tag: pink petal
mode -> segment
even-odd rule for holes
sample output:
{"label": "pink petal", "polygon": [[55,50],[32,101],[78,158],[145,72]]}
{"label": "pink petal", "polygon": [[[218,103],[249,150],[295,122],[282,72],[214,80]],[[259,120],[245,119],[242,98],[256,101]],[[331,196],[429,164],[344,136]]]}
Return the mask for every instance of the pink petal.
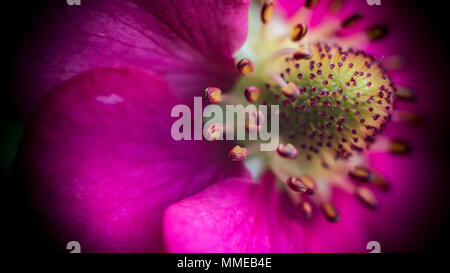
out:
{"label": "pink petal", "polygon": [[244,175],[242,164],[228,163],[226,142],[182,141],[177,142],[171,139],[170,129],[175,119],[170,117],[172,106],[180,102],[165,82],[145,72],[133,69],[100,69],[81,74],[50,91],[39,104],[27,129],[21,151],[20,162],[33,193],[34,204],[52,236],[58,239],[57,246],[63,249],[68,241],[79,241],[84,251],[128,251],[163,251],[160,226],[163,209],[171,203],[196,193],[213,182],[229,177]]}
{"label": "pink petal", "polygon": [[163,224],[166,243],[169,251],[176,252],[297,252],[320,251],[365,251],[366,238],[360,224],[358,217],[354,212],[354,199],[343,195],[339,195],[339,204],[342,209],[342,221],[336,224],[326,223],[316,210],[316,214],[309,222],[304,220],[286,194],[277,191],[273,175],[267,173],[260,184],[253,183],[246,179],[230,179],[217,183],[196,195],[171,205],[165,212]]}
{"label": "pink petal", "polygon": [[217,1],[213,0],[170,1],[164,0],[151,1],[133,0],[122,1],[114,0],[107,1],[84,1],[80,7],[67,5],[66,1],[59,1],[46,8],[33,24],[33,28],[17,53],[17,77],[14,82],[17,91],[15,95],[22,112],[29,113],[39,100],[49,89],[83,71],[99,67],[135,67],[153,71],[168,81],[170,86],[179,93],[189,97],[211,85],[228,88],[237,74],[232,56],[246,39],[247,27],[248,0]]}

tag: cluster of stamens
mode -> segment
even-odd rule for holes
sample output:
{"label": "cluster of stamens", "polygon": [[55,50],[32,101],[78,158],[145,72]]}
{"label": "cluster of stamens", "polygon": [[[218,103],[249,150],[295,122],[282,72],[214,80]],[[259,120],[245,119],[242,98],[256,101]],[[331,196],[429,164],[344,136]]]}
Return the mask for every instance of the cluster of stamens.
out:
{"label": "cluster of stamens", "polygon": [[[394,114],[395,100],[412,101],[416,98],[414,91],[402,87],[398,90],[380,62],[373,57],[360,50],[342,47],[326,40],[313,43],[300,43],[308,32],[307,25],[301,22],[293,26],[289,39],[298,45],[294,48],[279,47],[273,55],[279,60],[255,77],[255,64],[248,58],[242,58],[237,63],[237,69],[243,79],[249,79],[248,83],[241,91],[247,102],[258,105],[279,105],[279,143],[275,153],[271,153],[269,166],[274,174],[284,183],[302,215],[310,219],[315,203],[329,222],[337,222],[340,216],[338,210],[329,200],[320,195],[318,184],[336,185],[351,192],[368,208],[373,209],[379,204],[372,192],[361,183],[371,183],[377,188],[386,190],[389,186],[384,178],[365,166],[364,160],[349,160],[351,156],[361,154],[375,142],[375,138],[392,118],[415,122],[418,118],[411,113]],[[378,141],[375,145],[394,154],[404,154],[411,148],[402,140]],[[244,161],[250,153],[245,142],[237,144],[229,153],[229,158],[233,161]],[[271,0],[263,1],[260,14],[262,23],[267,24],[272,19],[274,4]],[[222,99],[222,92],[216,88],[207,88],[204,93],[209,103],[220,103]],[[369,29],[366,34],[370,40],[380,39],[388,33],[384,26],[376,26]],[[249,116],[249,121],[246,125],[247,130],[259,129],[264,119],[259,119],[259,112]],[[362,19],[362,14],[354,14],[341,22],[340,27],[345,28],[352,26]],[[307,12],[316,5],[318,1],[306,1],[305,8]],[[392,59],[388,67],[399,67],[399,61]],[[286,167],[290,161],[293,168]],[[314,165],[320,165],[320,171]]]}
{"label": "cluster of stamens", "polygon": [[346,158],[354,152],[359,152],[368,146],[390,118],[393,110],[395,86],[380,64],[372,57],[361,51],[346,50],[334,45],[327,45],[318,43],[310,47],[311,55],[300,60],[296,60],[294,56],[286,57],[284,70],[271,77],[275,80],[265,83],[259,102],[266,105],[276,104],[280,105],[280,133],[283,140],[292,144],[299,150],[305,150],[302,154],[305,158],[310,159],[315,155],[326,153],[332,153],[335,158]]}

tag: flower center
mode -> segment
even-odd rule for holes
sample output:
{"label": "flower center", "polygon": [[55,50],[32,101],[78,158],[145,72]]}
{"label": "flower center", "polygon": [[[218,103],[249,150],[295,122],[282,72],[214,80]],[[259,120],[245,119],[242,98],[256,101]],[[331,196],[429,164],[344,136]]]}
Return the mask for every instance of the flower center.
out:
{"label": "flower center", "polygon": [[[362,18],[360,14],[353,15],[342,22],[325,22],[308,32],[307,22],[317,1],[309,1],[289,23],[276,17],[272,18],[274,5],[272,1],[267,0],[255,10],[250,12],[249,31],[247,42],[237,54],[237,69],[241,76],[237,82],[231,95],[225,95],[224,103],[231,102],[235,104],[278,105],[279,131],[279,144],[276,152],[263,153],[253,150],[251,142],[241,141],[229,154],[230,160],[239,161],[248,158],[262,158],[263,165],[274,173],[297,205],[298,209],[306,218],[310,218],[314,203],[331,223],[339,220],[338,210],[331,202],[331,187],[338,187],[355,195],[363,204],[372,209],[377,206],[377,201],[369,189],[356,183],[371,182],[380,189],[386,189],[388,185],[383,178],[366,167],[367,163],[363,152],[374,142],[375,138],[390,120],[393,114],[395,99],[399,94],[392,80],[378,60],[361,50],[354,50],[352,46],[382,37],[387,34],[387,27],[376,26],[362,36],[355,36],[356,43],[349,47],[349,40],[338,38],[336,32],[341,28],[349,27]],[[392,152],[397,150],[406,151],[406,145],[401,141],[394,147],[391,142],[378,141],[376,145]],[[211,96],[211,89],[206,89],[207,95]],[[406,90],[401,97],[408,97]],[[252,21],[256,17],[260,20]]]}
{"label": "flower center", "polygon": [[285,58],[282,70],[271,74],[265,83],[259,83],[261,94],[259,100],[255,103],[268,105],[277,104],[280,108],[280,142],[285,143],[290,143],[299,151],[299,155],[308,160],[315,158],[323,160],[330,158],[346,158],[354,152],[360,152],[371,143],[374,137],[390,118],[394,104],[394,84],[378,62],[372,57],[361,51],[345,50],[338,46],[318,43],[309,47],[309,53],[306,57],[296,58],[297,51]]}

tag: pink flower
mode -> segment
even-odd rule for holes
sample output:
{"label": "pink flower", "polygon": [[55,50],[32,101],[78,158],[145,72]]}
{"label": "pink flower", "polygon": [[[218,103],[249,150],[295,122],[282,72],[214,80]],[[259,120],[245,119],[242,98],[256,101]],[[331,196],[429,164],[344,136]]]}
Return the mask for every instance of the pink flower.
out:
{"label": "pink flower", "polygon": [[[388,24],[386,19],[397,10],[390,2],[378,7],[370,7],[360,0],[338,6],[339,1],[307,1],[306,6],[295,1],[264,2],[262,6],[251,5],[248,37],[247,19],[250,3],[245,0],[213,1],[130,1],[83,2],[82,7],[74,9],[61,2],[45,9],[35,29],[20,49],[17,65],[17,100],[24,115],[29,117],[19,159],[29,185],[33,204],[60,248],[64,250],[66,242],[75,240],[81,243],[83,251],[104,252],[365,252],[368,241],[379,241],[385,250],[405,250],[408,240],[420,230],[431,208],[423,196],[435,196],[433,187],[423,187],[424,180],[431,181],[437,176],[430,152],[422,141],[434,122],[423,124],[429,128],[421,131],[410,124],[416,110],[434,103],[421,91],[435,83],[423,60],[416,62],[418,55],[427,51],[409,43],[421,29]],[[255,183],[242,162],[233,162],[227,157],[234,144],[227,141],[173,141],[170,135],[172,106],[182,103],[192,104],[192,96],[200,96],[206,87],[217,87],[244,104],[244,89],[250,86],[260,89],[256,104],[281,104],[281,141],[296,150],[291,160],[274,153],[260,153],[246,150],[242,155],[262,164],[266,172],[259,172]],[[403,88],[396,91],[395,85],[417,89],[420,106],[398,104],[398,110],[393,111],[394,95],[407,99],[414,94]],[[288,177],[312,191],[300,192],[286,183]],[[391,155],[407,153],[408,145],[414,146],[413,152],[404,157]],[[295,35],[290,35],[298,22],[305,23]],[[379,69],[378,59],[389,69],[387,73]],[[427,120],[432,120],[434,113],[422,111]],[[377,140],[368,151],[364,144],[370,144],[377,134]],[[378,138],[379,132],[387,125],[391,114],[393,120]],[[355,51],[340,49],[338,45],[354,47]],[[354,12],[360,10],[365,13],[363,20]],[[328,135],[332,152],[326,150]],[[408,62],[406,69],[399,69],[403,61]],[[317,92],[317,98],[304,92]],[[355,50],[366,50],[373,57]],[[414,82],[419,76],[428,80]],[[255,167],[249,167],[255,177]]]}

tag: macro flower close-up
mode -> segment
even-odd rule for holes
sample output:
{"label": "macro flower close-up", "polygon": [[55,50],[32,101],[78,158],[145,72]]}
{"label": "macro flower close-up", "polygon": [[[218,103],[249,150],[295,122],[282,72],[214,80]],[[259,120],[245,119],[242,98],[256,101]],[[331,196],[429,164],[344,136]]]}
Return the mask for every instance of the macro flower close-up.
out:
{"label": "macro flower close-up", "polygon": [[429,250],[446,219],[444,141],[447,116],[446,95],[447,51],[439,40],[440,34],[420,8],[409,1],[343,0],[161,0],[83,1],[49,1],[38,8],[13,50],[10,95],[24,126],[13,161],[12,176],[23,192],[35,224],[51,250],[65,253],[67,242],[76,241],[84,252],[266,253],[271,252],[413,252]]}

